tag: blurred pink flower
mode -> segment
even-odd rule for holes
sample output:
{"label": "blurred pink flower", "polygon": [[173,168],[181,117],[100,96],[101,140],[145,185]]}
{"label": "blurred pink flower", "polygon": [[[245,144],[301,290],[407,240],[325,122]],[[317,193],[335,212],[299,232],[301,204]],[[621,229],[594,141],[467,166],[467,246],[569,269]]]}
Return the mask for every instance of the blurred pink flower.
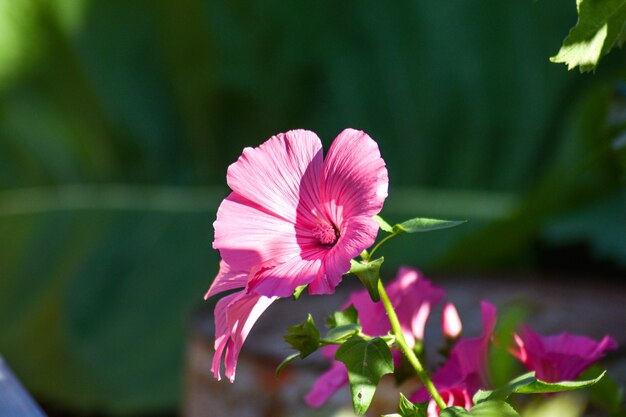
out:
{"label": "blurred pink flower", "polygon": [[248,271],[246,287],[248,291],[269,297],[289,297],[298,286],[309,285],[309,294],[331,294],[343,276],[350,268],[350,261],[374,243],[379,225],[373,218],[381,209],[387,194],[388,174],[376,143],[364,132],[346,129],[337,136],[324,160],[320,139],[311,131],[296,130],[274,136],[256,148],[246,148],[238,160],[228,168],[227,183],[233,191],[220,205],[214,225],[215,233],[213,245],[227,264],[239,271]]}
{"label": "blurred pink flower", "polygon": [[[386,288],[391,302],[395,309],[404,335],[409,345],[414,346],[417,340],[423,339],[425,325],[432,307],[438,303],[445,295],[444,290],[434,286],[416,270],[406,267],[401,267],[395,279]],[[352,304],[357,310],[363,333],[372,336],[384,336],[392,329],[384,307],[381,302],[374,303],[365,289],[351,294],[343,306],[344,310]],[[328,346],[322,349],[324,357],[333,361],[331,368],[319,377],[305,399],[308,405],[318,407],[325,403],[337,390],[348,383],[347,370],[343,364],[333,360],[336,347]],[[396,365],[399,361],[400,352],[392,351]]]}
{"label": "blurred pink flower", "polygon": [[[488,372],[488,356],[489,344],[492,337],[496,322],[496,308],[490,303],[482,300],[481,307],[483,326],[481,336],[474,338],[461,338],[452,349],[449,357],[445,364],[436,371],[433,376],[433,382],[440,393],[450,391],[450,395],[453,400],[464,400],[466,394],[470,398],[478,389],[489,387],[490,383]],[[429,395],[425,388],[421,388],[411,397],[411,401],[424,402],[430,400],[429,409],[435,410],[436,405]],[[459,402],[453,405],[465,406]]]}
{"label": "blurred pink flower", "polygon": [[529,370],[535,372],[538,379],[548,382],[555,382],[569,380],[573,380],[592,364],[602,358],[608,351],[617,349],[617,343],[611,336],[606,336],[599,342],[587,337],[574,335],[564,332],[558,335],[542,336],[525,325],[514,337],[518,349],[510,350],[525,366]]}
{"label": "blurred pink flower", "polygon": [[462,330],[462,324],[458,312],[453,303],[446,303],[443,309],[442,322],[442,329],[444,336],[448,339],[454,339],[458,338],[461,334]]}

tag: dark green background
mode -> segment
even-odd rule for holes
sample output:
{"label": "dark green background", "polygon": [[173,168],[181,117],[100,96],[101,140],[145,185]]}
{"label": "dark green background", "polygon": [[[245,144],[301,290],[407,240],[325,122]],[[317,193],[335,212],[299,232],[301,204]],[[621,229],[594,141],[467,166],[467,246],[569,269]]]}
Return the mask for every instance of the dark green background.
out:
{"label": "dark green background", "polygon": [[298,127],[317,131],[326,146],[345,126],[363,129],[378,141],[390,173],[390,195],[382,215],[393,222],[417,215],[470,220],[464,227],[399,240],[385,250],[387,276],[400,263],[416,265],[426,270],[539,270],[543,259],[564,248],[580,247],[591,272],[597,265],[622,275],[626,261],[626,204],[624,151],[611,146],[626,124],[626,55],[619,49],[604,60],[596,74],[580,75],[548,62],[577,18],[572,1],[349,1],[264,1],[0,0],[0,350],[28,387],[40,398],[68,409],[118,414],[175,409],[179,394],[186,316],[198,304],[217,270],[217,257],[210,247],[215,209],[226,193],[225,171],[246,146],[256,146],[273,134]]}

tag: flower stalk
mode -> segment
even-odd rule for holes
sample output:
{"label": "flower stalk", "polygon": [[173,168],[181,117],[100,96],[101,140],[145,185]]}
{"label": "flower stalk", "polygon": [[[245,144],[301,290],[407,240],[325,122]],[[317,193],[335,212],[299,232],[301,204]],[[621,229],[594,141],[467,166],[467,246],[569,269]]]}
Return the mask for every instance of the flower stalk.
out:
{"label": "flower stalk", "polygon": [[441,410],[445,409],[446,405],[433,383],[430,377],[413,351],[408,345],[404,337],[397,315],[381,280],[378,280],[378,290],[389,319],[396,341],[401,349],[416,372],[419,378],[439,408]]}

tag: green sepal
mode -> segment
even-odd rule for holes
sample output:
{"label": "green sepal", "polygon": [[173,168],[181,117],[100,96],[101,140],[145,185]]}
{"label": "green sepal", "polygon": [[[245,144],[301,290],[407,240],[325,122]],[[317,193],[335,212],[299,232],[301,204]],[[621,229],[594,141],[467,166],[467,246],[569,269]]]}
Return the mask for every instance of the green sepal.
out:
{"label": "green sepal", "polygon": [[324,342],[336,343],[340,343],[346,340],[352,336],[359,334],[361,330],[361,326],[358,324],[348,324],[344,325],[338,326],[329,330],[326,335],[322,340]]}
{"label": "green sepal", "polygon": [[377,302],[381,299],[378,290],[378,284],[380,277],[380,269],[384,261],[384,257],[381,257],[374,260],[358,262],[354,260],[351,261],[351,268],[349,272],[357,276],[367,289],[372,301]]}
{"label": "green sepal", "polygon": [[393,233],[412,233],[425,232],[454,227],[462,224],[466,222],[465,220],[461,221],[443,220],[427,218],[414,218],[393,226]]}
{"label": "green sepal", "polygon": [[331,329],[342,326],[350,324],[359,324],[358,312],[352,303],[350,306],[340,311],[334,312],[325,319],[326,323],[329,329]]}
{"label": "green sepal", "polygon": [[496,400],[505,401],[512,393],[528,394],[551,393],[574,390],[589,387],[600,381],[606,373],[605,371],[594,379],[581,381],[565,381],[550,383],[536,379],[534,371],[522,375],[512,380],[502,387],[488,391],[479,390],[473,397],[474,404],[478,404],[489,401]]}
{"label": "green sepal", "polygon": [[288,327],[288,334],[284,336],[284,340],[294,348],[300,352],[299,357],[304,358],[317,350],[319,346],[320,338],[320,333],[316,326],[311,314],[309,314],[306,320],[300,324]]}
{"label": "green sepal", "polygon": [[291,362],[297,358],[301,356],[299,352],[291,355],[285,358],[277,367],[275,371],[276,376],[278,376],[284,367]]}
{"label": "green sepal", "polygon": [[391,352],[385,341],[380,338],[376,338],[367,340],[359,336],[353,336],[340,346],[335,355],[335,359],[345,364],[347,368],[354,411],[356,415],[363,415],[367,410],[371,402],[378,383],[383,376],[393,372],[393,360]]}
{"label": "green sepal", "polygon": [[409,400],[400,392],[399,411],[400,417],[427,417],[427,412],[428,402],[422,403],[413,403]]}
{"label": "green sepal", "polygon": [[296,287],[292,296],[294,300],[298,300],[298,299],[304,290],[307,288],[308,284],[306,285],[304,285]]}
{"label": "green sepal", "polygon": [[375,214],[374,218],[378,223],[381,230],[382,230],[389,233],[393,233],[394,231],[393,227],[381,217]]}

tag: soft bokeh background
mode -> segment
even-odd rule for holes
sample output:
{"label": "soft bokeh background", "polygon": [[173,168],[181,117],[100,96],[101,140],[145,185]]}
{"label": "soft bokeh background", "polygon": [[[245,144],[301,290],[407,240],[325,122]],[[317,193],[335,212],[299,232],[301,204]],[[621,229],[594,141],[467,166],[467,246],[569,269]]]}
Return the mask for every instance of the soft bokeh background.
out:
{"label": "soft bokeh background", "polygon": [[392,222],[420,215],[470,220],[465,226],[395,243],[386,251],[388,264],[411,263],[429,271],[564,271],[605,276],[621,286],[626,268],[626,190],[625,186],[626,54],[619,49],[607,57],[595,74],[580,75],[548,61],[577,17],[572,1],[400,1],[389,3],[370,1],[315,2],[191,0],[0,0],[0,351],[37,398],[62,409],[107,415],[173,411],[179,400],[186,318],[199,303],[217,269],[217,254],[210,249],[215,209],[226,193],[224,172],[246,146],[256,146],[273,134],[298,127],[316,131],[327,146],[344,127],[362,128],[378,141],[391,173],[390,196],[382,215]]}

